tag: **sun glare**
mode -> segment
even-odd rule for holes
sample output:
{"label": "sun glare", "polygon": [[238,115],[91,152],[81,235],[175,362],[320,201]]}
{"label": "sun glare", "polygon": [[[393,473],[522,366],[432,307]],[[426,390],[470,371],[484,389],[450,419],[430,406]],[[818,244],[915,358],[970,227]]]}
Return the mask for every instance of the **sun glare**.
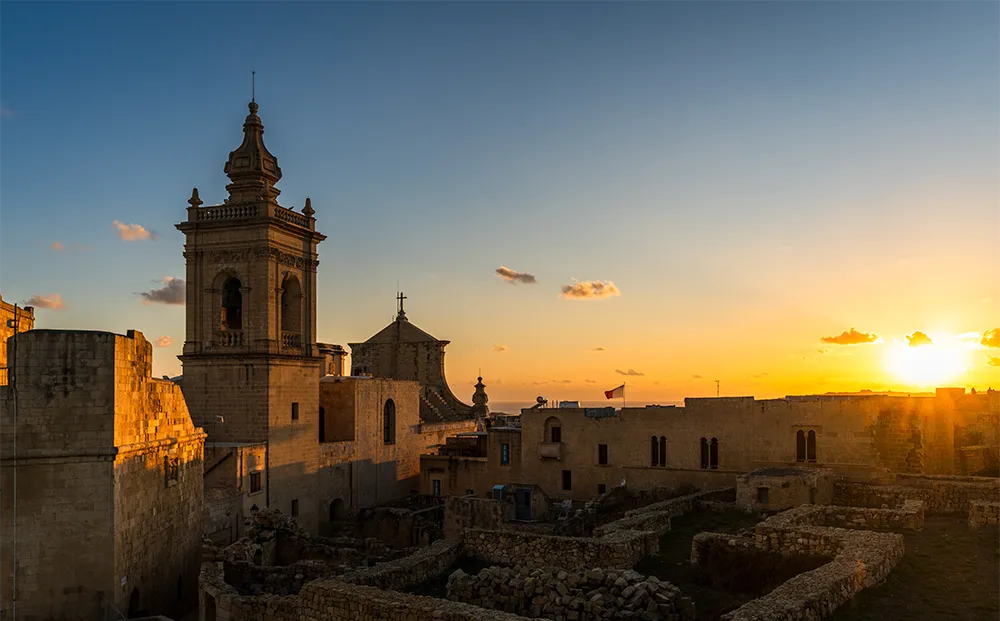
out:
{"label": "sun glare", "polygon": [[898,380],[912,387],[927,388],[940,387],[960,379],[968,368],[969,356],[968,348],[958,343],[941,344],[937,343],[919,346],[912,346],[907,343],[895,342],[889,350],[887,358],[887,368]]}

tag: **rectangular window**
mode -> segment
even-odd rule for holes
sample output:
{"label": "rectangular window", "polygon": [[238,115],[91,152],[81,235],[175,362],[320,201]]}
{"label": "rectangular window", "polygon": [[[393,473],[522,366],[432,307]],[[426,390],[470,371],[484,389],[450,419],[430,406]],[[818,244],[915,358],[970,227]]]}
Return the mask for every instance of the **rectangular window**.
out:
{"label": "rectangular window", "polygon": [[291,416],[292,420],[299,420],[299,402],[293,402],[292,407]]}
{"label": "rectangular window", "polygon": [[606,485],[604,484],[598,484],[598,494],[601,495],[605,493],[606,493]]}
{"label": "rectangular window", "polygon": [[291,502],[291,517],[297,517],[299,514],[299,504],[298,499],[293,499]]}
{"label": "rectangular window", "polygon": [[501,465],[505,466],[510,465],[510,445],[507,443],[503,443],[501,446]]}
{"label": "rectangular window", "polygon": [[561,443],[561,427],[556,426],[551,428],[551,442],[556,443]]}
{"label": "rectangular window", "polygon": [[433,479],[432,482],[433,496],[437,497],[441,496],[441,481],[438,479]]}
{"label": "rectangular window", "polygon": [[475,496],[475,491],[471,489],[466,489],[464,493],[468,496]]}
{"label": "rectangular window", "polygon": [[572,487],[571,470],[562,470],[562,489],[565,491],[570,491]]}
{"label": "rectangular window", "polygon": [[262,474],[259,470],[255,472],[251,472],[249,476],[250,482],[250,493],[256,493],[261,491],[261,484]]}
{"label": "rectangular window", "polygon": [[179,476],[179,458],[164,457],[166,484],[166,486],[169,487],[177,483]]}
{"label": "rectangular window", "polygon": [[759,504],[768,504],[769,490],[767,487],[758,487],[757,492],[757,500]]}
{"label": "rectangular window", "polygon": [[608,444],[598,444],[598,459],[599,465],[608,465]]}

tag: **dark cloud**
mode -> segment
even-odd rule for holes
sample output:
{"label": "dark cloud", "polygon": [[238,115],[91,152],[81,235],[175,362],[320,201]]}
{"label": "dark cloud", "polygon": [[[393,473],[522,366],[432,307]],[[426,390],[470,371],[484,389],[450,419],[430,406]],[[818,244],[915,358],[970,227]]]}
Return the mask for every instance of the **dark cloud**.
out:
{"label": "dark cloud", "polygon": [[603,352],[607,350],[603,347],[595,347],[597,348],[593,348],[589,351],[596,352]]}
{"label": "dark cloud", "polygon": [[620,291],[612,281],[581,281],[571,285],[566,285],[561,288],[562,296],[568,299],[599,299],[614,296],[621,296]]}
{"label": "dark cloud", "polygon": [[55,310],[60,310],[65,308],[65,305],[61,298],[61,295],[56,293],[49,294],[32,295],[25,303],[26,306],[32,306],[38,308],[43,308]]}
{"label": "dark cloud", "polygon": [[141,296],[144,304],[160,303],[170,305],[184,305],[186,296],[185,280],[173,277],[167,277],[161,281],[152,281],[164,283],[162,287],[145,292],[136,293]]}
{"label": "dark cloud", "polygon": [[495,270],[495,274],[502,279],[511,284],[516,284],[520,283],[525,284],[536,284],[537,282],[535,276],[529,273],[525,273],[519,272],[501,265],[500,267]]}
{"label": "dark cloud", "polygon": [[991,348],[1000,348],[1000,328],[993,328],[995,329],[986,330],[983,334],[980,343],[985,346]]}
{"label": "dark cloud", "polygon": [[629,376],[644,376],[644,373],[635,370],[630,368],[626,372],[619,369],[615,369],[615,373],[622,375]]}
{"label": "dark cloud", "polygon": [[852,345],[870,343],[878,341],[879,337],[873,333],[859,332],[853,327],[838,335],[832,336],[821,337],[821,342],[838,345]]}
{"label": "dark cloud", "polygon": [[696,374],[691,376],[693,377],[691,378],[696,379],[703,379],[703,376]]}
{"label": "dark cloud", "polygon": [[916,331],[911,335],[907,335],[906,338],[910,347],[914,347],[928,345],[932,345],[933,343],[931,339],[924,333],[920,331]]}

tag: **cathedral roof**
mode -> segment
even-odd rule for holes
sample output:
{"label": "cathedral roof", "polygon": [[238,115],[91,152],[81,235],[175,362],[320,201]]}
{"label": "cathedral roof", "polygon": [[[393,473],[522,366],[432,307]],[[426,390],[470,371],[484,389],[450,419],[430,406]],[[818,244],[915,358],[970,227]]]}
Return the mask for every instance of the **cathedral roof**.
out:
{"label": "cathedral roof", "polygon": [[257,114],[258,104],[252,101],[248,104],[249,112],[243,125],[244,139],[238,148],[231,152],[223,170],[230,179],[232,183],[227,186],[230,196],[229,202],[242,202],[261,198],[270,199],[276,198],[281,192],[273,186],[283,177],[276,157],[269,152],[264,144],[262,136],[264,132],[261,120]]}
{"label": "cathedral roof", "polygon": [[449,341],[441,341],[409,322],[404,313],[400,313],[395,320],[365,342],[370,344],[402,342],[403,343],[432,342],[445,344]]}

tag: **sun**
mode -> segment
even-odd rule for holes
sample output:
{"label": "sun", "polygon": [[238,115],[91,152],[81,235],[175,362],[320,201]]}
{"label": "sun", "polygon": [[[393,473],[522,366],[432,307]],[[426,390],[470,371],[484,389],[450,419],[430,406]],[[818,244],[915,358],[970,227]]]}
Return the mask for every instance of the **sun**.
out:
{"label": "sun", "polygon": [[896,342],[889,349],[886,362],[887,369],[900,381],[908,386],[923,388],[940,387],[961,378],[968,368],[968,352],[959,346],[953,345],[931,344],[911,347],[908,343]]}

